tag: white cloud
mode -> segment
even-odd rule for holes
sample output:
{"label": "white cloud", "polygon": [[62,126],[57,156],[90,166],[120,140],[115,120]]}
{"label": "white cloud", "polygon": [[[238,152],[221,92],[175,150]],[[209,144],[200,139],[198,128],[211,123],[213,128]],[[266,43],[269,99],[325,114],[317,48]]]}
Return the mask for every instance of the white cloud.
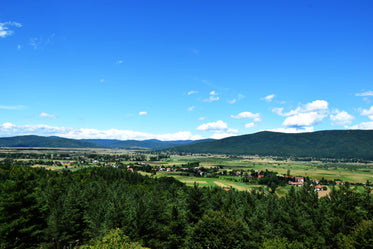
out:
{"label": "white cloud", "polygon": [[310,111],[327,110],[328,108],[328,102],[324,100],[316,100],[312,102],[305,105],[303,109],[303,110],[307,112]]}
{"label": "white cloud", "polygon": [[186,94],[189,95],[190,95],[198,93],[198,91],[192,91],[194,90],[190,91]]}
{"label": "white cloud", "polygon": [[258,113],[255,114],[250,112],[242,112],[237,115],[233,115],[229,116],[232,118],[239,119],[247,118],[254,119],[256,123],[257,122],[260,121],[260,114]]}
{"label": "white cloud", "polygon": [[373,96],[373,91],[370,90],[365,92],[359,93],[357,93],[356,96],[363,96],[364,97],[369,96]]}
{"label": "white cloud", "polygon": [[281,116],[290,116],[297,115],[301,113],[305,113],[317,111],[315,112],[328,112],[328,102],[324,100],[316,100],[312,102],[302,106],[297,107],[295,110],[291,110],[291,111],[287,113],[283,113],[283,108],[273,108],[272,111],[273,112],[278,115]]}
{"label": "white cloud", "polygon": [[273,107],[272,112],[280,116],[284,116],[283,111],[284,108],[274,108]]}
{"label": "white cloud", "polygon": [[212,103],[210,102],[218,101],[220,99],[217,95],[219,94],[214,91],[212,91],[208,94],[210,95],[208,99],[202,100],[205,102],[207,102]]}
{"label": "white cloud", "polygon": [[369,122],[363,122],[359,124],[349,127],[347,128],[352,129],[356,129],[369,130],[373,129],[373,121]]}
{"label": "white cloud", "polygon": [[278,128],[266,130],[269,131],[277,132],[288,133],[297,133],[312,132],[314,131],[314,127],[306,127],[298,128],[295,127],[291,128]]}
{"label": "white cloud", "polygon": [[221,139],[234,136],[237,136],[237,134],[231,133],[217,133],[213,134],[210,138],[215,139]]}
{"label": "white cloud", "polygon": [[332,122],[332,124],[342,125],[351,124],[354,118],[353,116],[349,114],[345,111],[341,111],[337,110],[335,111],[335,115],[330,115],[330,118]]}
{"label": "white cloud", "polygon": [[17,46],[18,51],[19,50],[21,50],[21,45],[19,43]]}
{"label": "white cloud", "polygon": [[56,119],[57,118],[56,115],[52,114],[48,114],[48,113],[43,112],[39,114],[40,117],[44,117],[52,119]]}
{"label": "white cloud", "polygon": [[208,119],[205,117],[199,117],[198,120],[202,121],[203,120]]}
{"label": "white cloud", "polygon": [[195,106],[192,106],[188,108],[188,111],[193,111],[195,108]]}
{"label": "white cloud", "polygon": [[100,81],[102,83],[106,80],[103,78],[101,78]]}
{"label": "white cloud", "polygon": [[320,123],[322,120],[326,115],[318,113],[319,112],[310,112],[306,113],[300,113],[286,118],[282,125],[288,127],[296,127],[311,126]]}
{"label": "white cloud", "polygon": [[122,64],[123,62],[123,60],[119,60],[118,59],[117,64]]}
{"label": "white cloud", "polygon": [[366,110],[368,109],[363,109],[360,114],[363,116],[369,116],[367,117],[371,120],[373,120],[373,106],[371,106],[370,109]]}
{"label": "white cloud", "polygon": [[288,117],[283,122],[282,126],[291,127],[297,127],[312,126],[317,124],[321,122],[324,118],[328,116],[329,110],[328,106],[328,102],[324,100],[317,100],[298,107],[295,109],[287,113],[283,113],[283,108],[275,108],[271,111],[280,116]]}
{"label": "white cloud", "polygon": [[138,115],[140,116],[144,116],[148,114],[146,111],[141,111],[141,113],[140,111]]}
{"label": "white cloud", "polygon": [[218,101],[220,98],[216,96],[210,96],[209,98],[204,100],[204,102],[209,102],[210,103],[216,101]]}
{"label": "white cloud", "polygon": [[251,128],[255,127],[255,123],[253,122],[245,124],[245,128]]}
{"label": "white cloud", "polygon": [[45,125],[16,125],[8,122],[3,124],[0,127],[0,134],[5,135],[28,135],[32,134],[41,135],[56,135],[65,134],[73,129],[69,129],[62,127],[56,127]]}
{"label": "white cloud", "polygon": [[197,127],[197,130],[202,131],[223,131],[221,132],[229,130],[228,129],[228,125],[224,122],[221,120],[219,120],[219,121],[207,123],[201,125]]}
{"label": "white cloud", "polygon": [[228,100],[229,105],[230,104],[232,104],[236,103],[237,100],[235,99],[231,100]]}
{"label": "white cloud", "polygon": [[0,37],[3,38],[4,38],[13,34],[14,32],[14,31],[9,29],[9,27],[14,27],[18,28],[22,27],[22,24],[15,22],[3,22],[5,23],[0,23]]}
{"label": "white cloud", "polygon": [[239,132],[237,129],[233,129],[229,128],[227,124],[221,120],[219,120],[219,121],[207,123],[201,125],[196,128],[197,130],[201,131],[212,132],[217,133],[216,136],[221,136],[217,134],[221,134],[225,133],[226,134],[233,135]]}
{"label": "white cloud", "polygon": [[0,109],[11,110],[20,110],[25,108],[25,106],[21,105],[18,105],[14,106],[0,106]]}
{"label": "white cloud", "polygon": [[239,130],[237,129],[230,128],[226,131],[229,133],[234,133],[235,134],[239,132]]}
{"label": "white cloud", "polygon": [[267,96],[263,98],[261,99],[264,100],[267,102],[271,102],[275,96],[276,95],[272,94]]}
{"label": "white cloud", "polygon": [[10,129],[14,127],[15,127],[15,125],[9,122],[2,124],[1,128],[6,129]]}
{"label": "white cloud", "polygon": [[11,123],[7,122],[0,125],[0,135],[14,136],[19,135],[29,135],[54,136],[58,136],[67,138],[80,139],[113,139],[128,140],[133,139],[140,140],[153,139],[157,139],[165,141],[178,140],[198,140],[203,138],[199,135],[194,135],[188,131],[183,131],[174,133],[158,134],[154,134],[142,132],[127,130],[110,129],[108,130],[101,130],[85,128],[77,129],[61,127],[57,127],[45,125],[15,125]]}

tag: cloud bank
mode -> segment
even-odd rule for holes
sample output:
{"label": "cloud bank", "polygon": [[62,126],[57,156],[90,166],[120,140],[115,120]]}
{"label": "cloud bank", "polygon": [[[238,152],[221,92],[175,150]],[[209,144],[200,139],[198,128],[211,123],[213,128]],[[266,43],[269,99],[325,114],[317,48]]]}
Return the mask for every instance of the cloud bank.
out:
{"label": "cloud bank", "polygon": [[299,106],[295,109],[291,110],[286,113],[283,112],[283,108],[276,108],[272,109],[272,112],[280,116],[286,117],[282,124],[285,129],[291,128],[295,128],[289,130],[299,130],[302,132],[306,131],[313,130],[313,126],[319,124],[324,118],[328,116],[329,112],[328,102],[324,100],[315,100],[315,101]]}
{"label": "cloud bank", "polygon": [[106,130],[102,130],[86,128],[82,128],[78,129],[52,126],[40,124],[41,125],[17,125],[7,122],[0,125],[0,135],[3,136],[34,135],[47,136],[58,136],[67,138],[78,139],[100,139],[139,140],[156,139],[164,141],[181,140],[195,140],[202,139],[202,137],[198,135],[194,135],[188,131],[182,131],[174,133],[158,134],[153,134],[144,132],[140,132],[129,130],[110,129]]}

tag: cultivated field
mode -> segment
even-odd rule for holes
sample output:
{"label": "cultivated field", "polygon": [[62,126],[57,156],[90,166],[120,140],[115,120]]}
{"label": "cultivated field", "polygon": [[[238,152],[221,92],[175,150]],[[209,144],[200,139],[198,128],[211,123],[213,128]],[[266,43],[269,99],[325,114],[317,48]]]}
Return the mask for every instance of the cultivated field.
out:
{"label": "cultivated field", "polygon": [[[268,157],[246,156],[208,155],[191,155],[187,156],[173,155],[157,161],[149,161],[155,154],[145,154],[134,151],[101,149],[80,149],[76,150],[68,149],[53,149],[49,150],[46,148],[39,150],[31,148],[24,150],[18,148],[12,149],[1,149],[0,153],[3,153],[0,159],[12,158],[13,153],[18,153],[17,162],[28,165],[33,162],[32,167],[44,167],[51,170],[77,170],[82,168],[98,166],[103,167],[116,167],[133,168],[140,173],[155,177],[160,177],[171,176],[179,180],[189,186],[196,184],[201,187],[212,187],[216,186],[221,187],[227,190],[234,189],[241,191],[245,191],[262,190],[269,193],[269,188],[265,185],[251,182],[243,181],[243,173],[250,174],[250,172],[266,172],[264,171],[276,172],[278,176],[300,176],[311,179],[326,180],[333,181],[337,180],[354,184],[354,188],[360,192],[364,191],[363,184],[368,182],[373,183],[373,162],[359,163],[339,162],[305,161],[286,159],[280,159]],[[173,170],[165,171],[166,168],[179,169],[198,162],[198,169],[203,169],[206,171],[215,171],[215,175],[208,173],[201,175]],[[286,194],[292,188],[288,185],[276,187],[276,194],[281,197]],[[325,191],[319,191],[319,196],[326,196],[330,191],[330,187]],[[139,154],[144,160],[142,161],[133,161]],[[145,166],[156,171],[146,171],[141,169]],[[123,160],[124,155],[130,155],[129,159]],[[239,175],[229,174],[233,172],[241,172]],[[64,154],[69,155],[66,159],[60,156]],[[224,176],[216,173],[225,171]],[[35,156],[40,154],[39,159],[35,160]],[[95,160],[92,159],[92,155],[95,155]],[[29,156],[34,154],[34,158]]]}

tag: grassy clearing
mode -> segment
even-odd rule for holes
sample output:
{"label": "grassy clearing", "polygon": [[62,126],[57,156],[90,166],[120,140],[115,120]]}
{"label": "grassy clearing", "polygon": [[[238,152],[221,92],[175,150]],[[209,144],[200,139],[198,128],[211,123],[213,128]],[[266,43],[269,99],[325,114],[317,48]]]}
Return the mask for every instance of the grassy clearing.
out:
{"label": "grassy clearing", "polygon": [[320,197],[324,197],[329,195],[331,191],[332,190],[328,187],[327,186],[327,190],[322,190],[318,191],[318,196]]}
{"label": "grassy clearing", "polygon": [[288,186],[281,186],[277,187],[276,191],[274,192],[280,197],[285,197],[286,193],[290,190],[291,186],[287,185]]}

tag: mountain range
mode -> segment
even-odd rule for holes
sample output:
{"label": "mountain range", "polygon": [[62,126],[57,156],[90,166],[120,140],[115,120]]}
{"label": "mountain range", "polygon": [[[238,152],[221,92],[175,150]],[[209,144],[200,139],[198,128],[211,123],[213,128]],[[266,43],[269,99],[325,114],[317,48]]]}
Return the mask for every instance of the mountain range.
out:
{"label": "mountain range", "polygon": [[329,130],[325,131],[321,131],[305,133],[282,133],[265,131],[247,135],[236,136],[209,142],[199,143],[172,148],[173,152],[201,153],[234,154],[258,155],[263,156],[305,157],[328,158],[348,158],[373,160],[373,130]]}
{"label": "mountain range", "polygon": [[53,136],[49,137],[38,136],[34,135],[25,135],[27,136],[4,137],[0,139],[0,147],[39,147],[62,148],[99,148],[122,149],[146,149],[157,150],[166,149],[171,147],[189,144],[206,141],[210,141],[213,139],[197,140],[198,141],[190,140],[162,141],[153,139],[140,141],[136,140],[126,140],[104,139],[80,139],[82,140],[71,139]]}
{"label": "mountain range", "polygon": [[179,153],[210,153],[240,155],[249,155],[272,156],[295,157],[336,158],[344,158],[373,160],[373,130],[328,130],[305,133],[284,133],[264,131],[252,134],[230,137],[218,140],[209,139],[193,141],[191,140],[167,141],[162,141],[153,139],[140,141],[136,140],[94,139],[82,139],[80,140],[57,137],[45,137],[32,135],[0,138],[0,147],[40,147],[63,148],[105,148],[128,149],[132,148],[154,150],[166,150]]}
{"label": "mountain range", "polygon": [[163,141],[154,139],[146,140],[132,140],[98,139],[83,139],[79,141],[81,141],[90,143],[106,147],[106,148],[119,149],[142,148],[144,148],[156,150],[160,150],[182,145],[193,144],[199,142],[213,141],[213,139],[193,140],[183,140],[167,141]]}

